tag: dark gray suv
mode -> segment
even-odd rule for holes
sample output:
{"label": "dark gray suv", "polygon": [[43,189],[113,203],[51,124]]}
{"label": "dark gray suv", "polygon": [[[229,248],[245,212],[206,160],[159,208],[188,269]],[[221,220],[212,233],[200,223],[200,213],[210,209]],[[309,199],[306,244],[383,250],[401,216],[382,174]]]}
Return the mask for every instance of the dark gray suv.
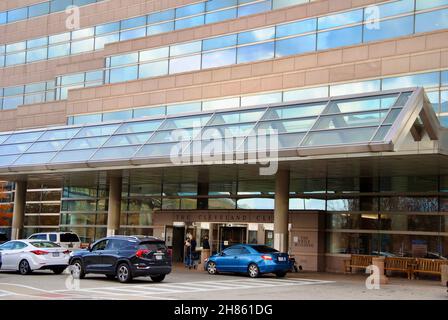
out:
{"label": "dark gray suv", "polygon": [[132,236],[113,236],[100,239],[95,242],[87,249],[72,252],[69,262],[72,275],[77,278],[82,279],[88,273],[104,274],[111,279],[117,278],[122,283],[130,282],[133,278],[143,276],[149,276],[153,281],[158,282],[163,281],[166,275],[171,272],[171,256],[165,245],[164,241],[154,237]]}

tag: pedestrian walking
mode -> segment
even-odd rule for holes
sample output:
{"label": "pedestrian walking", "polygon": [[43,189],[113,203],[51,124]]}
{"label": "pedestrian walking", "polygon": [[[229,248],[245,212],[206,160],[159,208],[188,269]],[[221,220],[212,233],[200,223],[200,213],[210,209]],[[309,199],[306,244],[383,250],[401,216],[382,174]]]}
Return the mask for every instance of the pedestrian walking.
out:
{"label": "pedestrian walking", "polygon": [[191,243],[190,238],[187,237],[184,243],[184,262],[186,269],[187,267],[190,268],[191,266]]}

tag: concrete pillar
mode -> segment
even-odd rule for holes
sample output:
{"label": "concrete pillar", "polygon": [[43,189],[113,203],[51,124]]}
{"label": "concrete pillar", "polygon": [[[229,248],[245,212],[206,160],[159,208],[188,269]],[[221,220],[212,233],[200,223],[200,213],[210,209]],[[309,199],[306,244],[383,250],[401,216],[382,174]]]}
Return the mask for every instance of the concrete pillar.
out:
{"label": "concrete pillar", "polygon": [[24,223],[25,212],[26,204],[27,181],[17,181],[15,184],[14,206],[13,210],[12,227],[11,238],[12,240],[21,239],[23,235]]}
{"label": "concrete pillar", "polygon": [[274,248],[282,252],[287,252],[289,245],[288,217],[289,207],[289,170],[279,170],[276,175],[275,190],[274,220]]}
{"label": "concrete pillar", "polygon": [[109,196],[108,211],[107,232],[107,236],[110,236],[118,234],[120,226],[121,203],[122,183],[122,177],[110,177],[109,188]]}

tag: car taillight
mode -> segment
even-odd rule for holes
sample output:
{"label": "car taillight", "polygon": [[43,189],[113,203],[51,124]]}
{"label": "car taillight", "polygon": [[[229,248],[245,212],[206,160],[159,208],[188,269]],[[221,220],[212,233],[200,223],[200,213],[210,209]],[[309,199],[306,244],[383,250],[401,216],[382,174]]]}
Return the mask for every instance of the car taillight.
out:
{"label": "car taillight", "polygon": [[70,254],[71,251],[70,250],[67,250],[63,251],[63,254]]}
{"label": "car taillight", "polygon": [[272,260],[272,257],[268,255],[263,255],[260,257],[264,260]]}
{"label": "car taillight", "polygon": [[136,256],[140,258],[144,255],[150,252],[148,251],[150,250],[145,249],[141,249],[136,252]]}
{"label": "car taillight", "polygon": [[31,251],[31,252],[37,255],[45,255],[49,253],[49,252],[41,250],[35,250]]}

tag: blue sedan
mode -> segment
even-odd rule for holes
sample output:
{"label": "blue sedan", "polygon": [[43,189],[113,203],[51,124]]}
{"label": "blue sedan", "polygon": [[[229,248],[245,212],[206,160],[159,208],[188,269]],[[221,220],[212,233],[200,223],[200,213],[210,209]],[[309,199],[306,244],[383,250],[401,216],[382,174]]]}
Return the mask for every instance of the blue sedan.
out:
{"label": "blue sedan", "polygon": [[214,255],[205,261],[204,265],[207,272],[213,275],[222,272],[245,273],[249,275],[250,277],[255,278],[265,273],[273,273],[279,277],[284,277],[291,268],[291,263],[287,253],[282,253],[274,249],[264,245],[253,245],[239,244],[227,248],[220,253]]}

